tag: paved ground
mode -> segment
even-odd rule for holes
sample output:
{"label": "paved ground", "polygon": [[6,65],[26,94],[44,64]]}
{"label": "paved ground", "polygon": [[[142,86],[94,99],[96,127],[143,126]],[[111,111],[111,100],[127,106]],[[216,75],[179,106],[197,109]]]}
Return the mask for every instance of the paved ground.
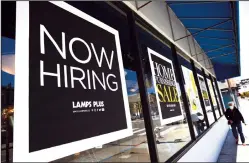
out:
{"label": "paved ground", "polygon": [[218,162],[236,162],[237,154],[237,145],[236,145],[231,131],[231,129],[228,133],[227,137],[225,141],[219,157]]}
{"label": "paved ground", "polygon": [[249,162],[249,155],[248,157],[249,151],[249,101],[247,100],[239,100],[241,108],[240,108],[246,122],[247,122],[247,126],[243,125],[243,130],[246,140],[246,142],[247,146],[242,146],[240,141],[238,146],[237,144],[236,146],[231,130],[229,131],[226,139],[222,149],[219,157],[218,162]]}

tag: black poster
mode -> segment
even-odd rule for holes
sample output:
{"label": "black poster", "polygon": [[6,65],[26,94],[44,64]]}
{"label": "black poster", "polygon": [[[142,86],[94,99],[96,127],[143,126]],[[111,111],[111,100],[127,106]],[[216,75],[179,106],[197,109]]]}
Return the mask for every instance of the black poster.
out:
{"label": "black poster", "polygon": [[[17,55],[27,55],[28,61],[28,72],[24,70],[17,72],[17,82],[21,79],[22,73],[28,73],[28,120],[28,146],[29,153],[42,150],[39,156],[50,157],[41,159],[46,160],[56,159],[61,154],[50,154],[43,149],[50,149],[47,151],[62,151],[63,155],[68,155],[114,141],[131,135],[132,133],[123,65],[118,31],[97,20],[77,9],[63,2],[27,2],[25,3],[18,3],[17,12],[21,15],[17,17],[17,32],[26,25],[20,21],[29,24],[28,39],[23,38],[24,43],[27,39],[28,54],[24,52],[21,54],[22,49],[17,49]],[[27,19],[26,11],[21,10],[27,4],[25,10],[29,10],[29,22],[25,22]],[[23,33],[17,33],[18,40],[17,41],[18,46],[21,44],[20,37]],[[23,89],[17,85],[17,92]],[[18,113],[19,106],[17,104],[17,116],[21,116]],[[22,15],[24,20],[20,20]],[[25,76],[22,81],[26,81]],[[69,146],[60,146],[67,144]],[[59,148],[50,148],[59,146]]]}
{"label": "black poster", "polygon": [[204,78],[198,75],[198,78],[200,85],[202,93],[202,94],[204,101],[206,107],[211,106],[210,103],[208,95],[207,90],[205,83]]}
{"label": "black poster", "polygon": [[179,96],[177,89],[176,80],[172,63],[172,61],[166,58],[154,51],[148,48],[148,51],[150,59],[151,69],[154,81],[154,84],[157,95],[158,106],[162,125],[165,124],[180,120],[183,118],[182,114],[180,101]]}

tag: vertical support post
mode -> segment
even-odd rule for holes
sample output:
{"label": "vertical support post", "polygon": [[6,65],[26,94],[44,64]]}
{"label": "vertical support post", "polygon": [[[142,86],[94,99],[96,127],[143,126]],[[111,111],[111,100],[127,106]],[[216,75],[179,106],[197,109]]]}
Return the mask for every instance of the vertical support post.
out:
{"label": "vertical support post", "polygon": [[211,109],[212,109],[215,121],[217,121],[217,118],[215,112],[213,103],[211,94],[209,88],[206,75],[205,70],[202,68],[203,75],[204,79],[206,85],[209,98],[209,100],[211,105]]}
{"label": "vertical support post", "polygon": [[204,97],[203,99],[202,93],[199,82],[196,69],[195,65],[193,60],[191,58],[191,64],[193,72],[196,85],[197,89],[200,102],[204,116],[204,119],[208,128],[209,128],[209,123],[206,111],[204,101]]}
{"label": "vertical support post", "polygon": [[217,105],[218,111],[220,115],[220,118],[222,116],[219,103],[218,98],[216,93],[217,93],[219,92],[215,91],[215,88],[213,83],[214,83],[213,77],[212,77],[210,73],[209,75],[211,82],[212,87],[214,92],[215,98]]}
{"label": "vertical support post", "polygon": [[175,46],[172,42],[171,44],[171,48],[172,52],[173,62],[175,67],[176,73],[174,74],[178,74],[179,85],[180,87],[183,103],[187,119],[187,120],[189,127],[190,135],[192,140],[196,140],[195,134],[192,121],[191,114],[189,106],[189,101],[188,103],[187,95],[185,91],[184,84],[184,79],[183,74],[179,61],[176,50]]}
{"label": "vertical support post", "polygon": [[137,76],[138,84],[142,107],[146,132],[151,162],[159,162],[157,153],[157,149],[156,145],[154,132],[150,109],[149,106],[149,101],[148,99],[146,86],[145,79],[145,70],[144,70],[142,54],[140,48],[139,42],[136,29],[135,21],[135,17],[133,11],[129,11],[127,15],[128,23],[129,25],[131,46],[130,51],[131,49],[131,54],[135,57]]}
{"label": "vertical support post", "polygon": [[222,107],[223,114],[225,114],[225,109],[223,101],[221,95],[220,91],[217,80],[215,77],[214,81],[215,79],[215,83],[218,93],[217,91],[219,99],[219,100],[221,104],[221,109]]}

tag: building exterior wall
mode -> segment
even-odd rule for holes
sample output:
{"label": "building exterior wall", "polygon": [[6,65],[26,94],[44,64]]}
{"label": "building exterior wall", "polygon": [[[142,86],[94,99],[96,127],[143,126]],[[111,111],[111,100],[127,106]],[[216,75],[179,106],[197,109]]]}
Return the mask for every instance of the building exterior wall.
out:
{"label": "building exterior wall", "polygon": [[217,162],[219,156],[228,132],[229,128],[229,127],[225,118],[226,117],[222,117],[207,133],[208,134],[204,135],[191,149],[177,162]]}

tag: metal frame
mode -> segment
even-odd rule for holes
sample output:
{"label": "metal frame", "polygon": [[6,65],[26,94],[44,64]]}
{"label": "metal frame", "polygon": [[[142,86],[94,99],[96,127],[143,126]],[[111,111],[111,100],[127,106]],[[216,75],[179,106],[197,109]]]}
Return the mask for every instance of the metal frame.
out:
{"label": "metal frame", "polygon": [[231,44],[223,44],[225,45],[219,44],[214,45],[216,44],[199,44],[202,46],[214,46],[218,47],[216,46],[220,47],[229,45]]}
{"label": "metal frame", "polygon": [[172,42],[171,44],[172,58],[173,58],[172,60],[174,64],[176,72],[175,74],[178,74],[178,80],[181,93],[184,107],[187,119],[187,120],[189,127],[190,135],[192,140],[196,140],[195,134],[191,117],[191,114],[187,98],[187,93],[186,95],[184,84],[184,79],[183,74],[180,63],[179,62],[178,55],[176,51],[175,45]]}
{"label": "metal frame", "polygon": [[202,71],[204,79],[208,94],[210,103],[211,105],[211,109],[212,109],[215,121],[216,122],[217,121],[217,117],[215,113],[214,107],[211,94],[209,88],[207,80],[207,76],[204,69],[202,67]]}
{"label": "metal frame", "polygon": [[229,45],[224,46],[217,48],[213,49],[199,53],[197,55],[205,53],[205,54],[208,53],[222,49],[233,46],[236,44],[231,44]]}
{"label": "metal frame", "polygon": [[[236,52],[236,63],[239,64],[238,44],[237,37],[237,27],[235,15],[235,2],[230,2],[230,6],[232,14],[231,13],[231,17],[200,17],[196,16],[192,17],[178,17],[179,20],[210,20],[214,19],[219,20],[224,20],[224,21],[209,27],[205,28],[186,27],[186,29],[191,30],[191,29],[196,30],[200,30],[198,31],[193,33],[179,38],[178,39],[174,39],[174,41],[178,41],[182,39],[192,35],[193,36],[197,35],[202,32],[205,31],[209,30],[218,31],[233,32],[233,39],[226,38],[206,37],[198,37],[200,38],[204,38],[222,40],[233,40],[235,46]],[[168,2],[166,3],[170,6],[173,5],[190,4],[194,4],[213,3],[220,3],[218,2],[207,2],[203,1],[205,2]],[[213,28],[229,21],[231,20],[233,25],[233,29]],[[226,47],[225,45],[224,47],[220,47],[220,49],[214,49],[211,51],[217,50],[219,50]],[[203,53],[207,53],[208,52],[203,52]],[[240,69],[239,70],[240,72]]]}
{"label": "metal frame", "polygon": [[175,40],[176,41],[178,41],[189,36],[194,36],[209,29],[223,24],[231,20],[232,19],[227,19],[227,20],[220,22],[211,26],[205,28],[201,30],[194,33],[190,34],[186,36],[184,36]]}
{"label": "metal frame", "polygon": [[129,26],[131,46],[131,53],[135,58],[136,62],[137,78],[139,89],[140,96],[142,107],[146,132],[147,139],[149,150],[149,151],[151,162],[159,162],[158,155],[155,138],[154,132],[152,119],[151,117],[151,113],[149,105],[149,101],[148,99],[146,86],[145,79],[145,73],[142,54],[140,47],[136,29],[134,12],[130,10],[127,16]]}
{"label": "metal frame", "polygon": [[195,36],[198,38],[210,39],[221,40],[235,40],[231,38],[225,38],[217,37],[213,37],[199,36]]}
{"label": "metal frame", "polygon": [[[228,29],[216,28],[209,28],[211,29],[206,29],[208,30],[221,31],[230,32],[234,31],[232,29]],[[187,29],[194,30],[203,30],[204,28],[188,27],[186,27]]]}
{"label": "metal frame", "polygon": [[198,78],[196,69],[194,61],[192,59],[190,60],[191,62],[192,69],[194,77],[194,78],[196,85],[198,93],[199,99],[202,109],[204,115],[204,119],[206,123],[208,129],[210,125],[209,124],[208,118],[207,115],[206,111],[205,107],[206,108],[204,103],[204,99],[202,95],[202,90],[201,92],[200,84]]}
{"label": "metal frame", "polygon": [[[192,37],[194,48],[195,53],[190,55],[192,56],[191,57],[197,58],[196,59],[198,63],[199,59],[197,55],[196,54],[197,52],[196,47],[196,43],[203,52],[203,50],[199,45],[193,36]],[[172,27],[171,16],[171,14],[169,12],[170,7],[169,6],[170,3],[166,2],[167,10],[169,17],[171,29],[172,35],[174,42],[176,40],[174,35],[174,31]],[[178,17],[174,14],[176,18],[180,21]],[[193,51],[191,48],[191,53]],[[186,32],[187,37],[189,37],[187,34]],[[184,28],[188,31],[186,28],[186,27]],[[206,67],[202,65],[202,66],[206,68]],[[202,1],[201,3],[203,3]],[[189,43],[189,40],[188,41]]]}
{"label": "metal frame", "polygon": [[228,20],[226,19],[231,19],[231,17],[177,17],[180,19],[203,19],[201,20],[206,19],[206,20],[213,19],[221,19],[222,20],[223,19]]}
{"label": "metal frame", "polygon": [[217,108],[219,112],[221,118],[221,116],[222,116],[219,103],[218,98],[216,92],[219,93],[216,91],[215,90],[213,77],[210,75],[209,75],[211,82],[211,83],[214,93],[217,105]]}
{"label": "metal frame", "polygon": [[198,4],[211,3],[222,3],[222,1],[194,1],[186,2],[188,1],[184,2],[180,1],[182,2],[176,3],[177,2],[173,3],[169,3],[169,5],[176,5],[189,4]]}
{"label": "metal frame", "polygon": [[220,92],[220,91],[217,80],[218,79],[214,78],[214,83],[215,81],[216,88],[218,92],[216,93],[218,93],[218,97],[221,105],[221,108],[224,115],[225,113],[225,109],[222,98]]}
{"label": "metal frame", "polygon": [[213,59],[220,57],[226,56],[232,54],[237,53],[235,52],[229,52],[231,53],[227,53],[225,54],[219,55],[212,57],[209,58],[210,60]]}

